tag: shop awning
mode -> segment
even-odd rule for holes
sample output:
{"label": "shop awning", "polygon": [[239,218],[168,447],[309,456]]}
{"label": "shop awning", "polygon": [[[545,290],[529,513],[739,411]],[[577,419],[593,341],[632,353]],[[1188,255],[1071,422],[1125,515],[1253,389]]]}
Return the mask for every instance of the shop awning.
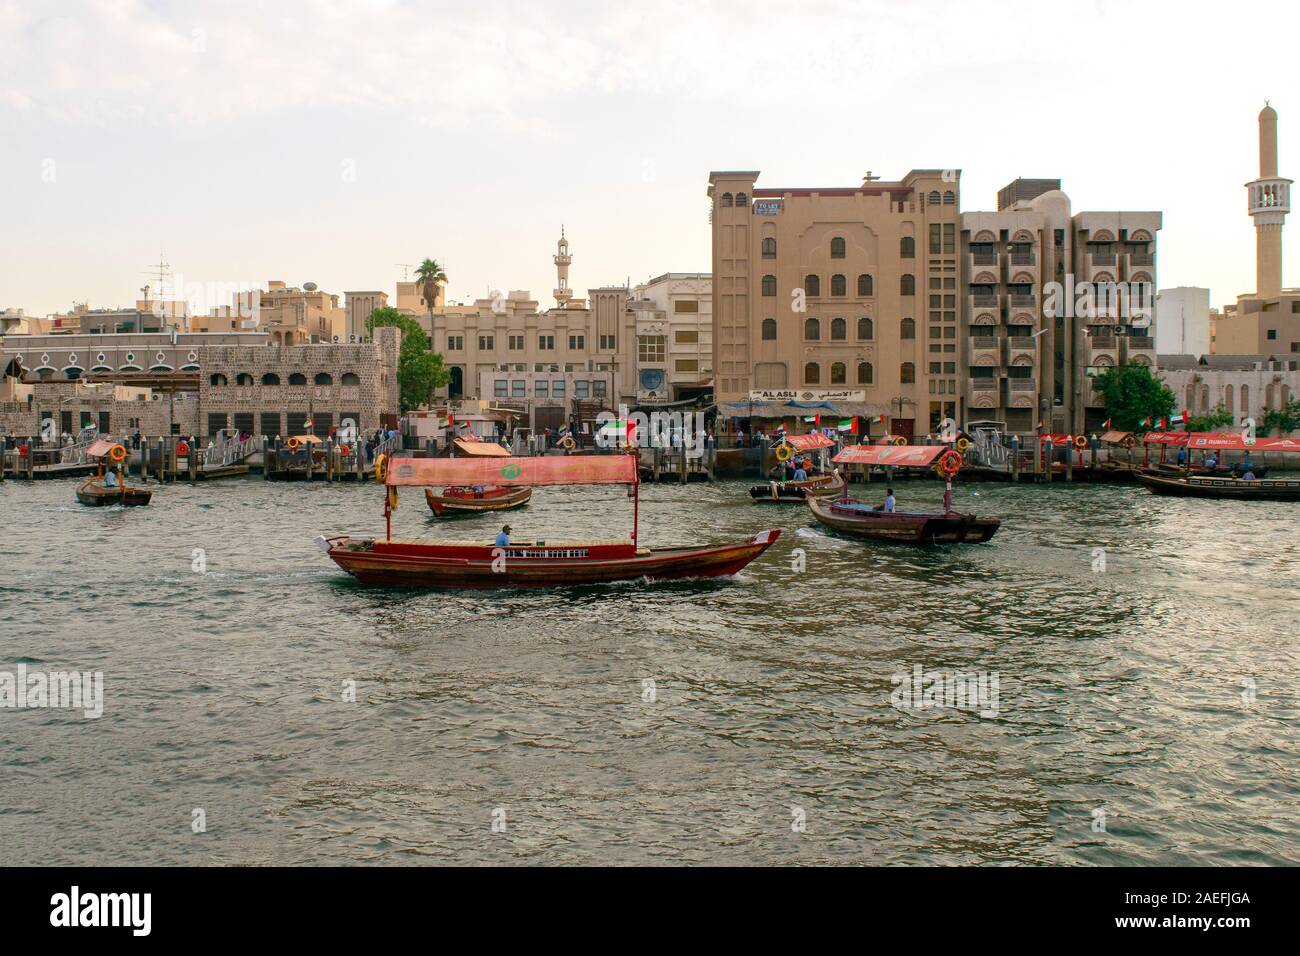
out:
{"label": "shop awning", "polygon": [[846,448],[833,458],[833,462],[840,464],[878,465],[902,467],[928,467],[940,455],[949,450],[944,446],[855,445]]}
{"label": "shop awning", "polygon": [[1146,444],[1155,444],[1171,446],[1177,446],[1186,445],[1189,435],[1185,432],[1160,432],[1152,431],[1145,434],[1141,441]]}
{"label": "shop awning", "polygon": [[606,484],[634,484],[638,482],[637,456],[621,454],[487,458],[482,457],[399,459],[390,460],[385,482],[390,486],[481,486],[515,487],[551,485]]}
{"label": "shop awning", "polygon": [[455,447],[459,452],[476,457],[493,457],[497,458],[510,457],[511,453],[500,445],[490,442],[484,442],[476,439],[457,438],[454,442]]}

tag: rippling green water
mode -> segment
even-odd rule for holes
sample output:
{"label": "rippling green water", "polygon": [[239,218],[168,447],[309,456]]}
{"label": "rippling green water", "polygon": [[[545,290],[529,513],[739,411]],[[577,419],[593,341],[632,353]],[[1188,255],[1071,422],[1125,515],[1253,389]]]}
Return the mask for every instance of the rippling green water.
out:
{"label": "rippling green water", "polygon": [[[65,711],[0,709],[0,854],[5,860],[51,863],[645,862],[1084,863],[1300,863],[1297,709],[1300,507],[1156,498],[1138,487],[959,485],[956,506],[1003,517],[1003,530],[988,546],[912,550],[840,539],[811,525],[805,511],[751,506],[740,482],[642,489],[644,544],[731,540],[774,525],[788,533],[738,578],[719,582],[595,587],[562,592],[423,593],[363,589],[341,573],[310,542],[321,531],[382,532],[381,493],[373,486],[279,484],[246,479],[158,489],[149,509],[87,509],[74,504],[71,481],[0,484],[0,668],[103,670],[107,703],[99,721]],[[517,537],[622,536],[631,516],[621,491],[539,488],[530,507],[508,516]],[[997,675],[997,716],[953,709],[905,710],[891,706],[892,674],[923,668]],[[416,494],[405,494],[394,534],[491,538],[501,516],[436,523]],[[899,484],[900,509],[940,501],[937,483]],[[193,549],[205,550],[207,573],[192,571]],[[205,811],[207,832],[192,833],[193,810]],[[346,681],[355,681],[357,702],[342,700]]]}

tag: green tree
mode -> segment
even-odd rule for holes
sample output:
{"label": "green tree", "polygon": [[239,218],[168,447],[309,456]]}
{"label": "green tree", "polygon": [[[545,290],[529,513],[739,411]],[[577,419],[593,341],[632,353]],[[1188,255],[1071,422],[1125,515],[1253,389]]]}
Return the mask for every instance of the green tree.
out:
{"label": "green tree", "polygon": [[422,294],[428,311],[430,333],[433,329],[433,316],[432,312],[437,296],[438,284],[447,282],[447,277],[442,267],[436,260],[425,258],[416,271],[416,279],[421,285]]}
{"label": "green tree", "polygon": [[1131,362],[1121,367],[1108,368],[1094,380],[1094,388],[1102,396],[1107,414],[1115,428],[1130,431],[1139,429],[1147,417],[1157,418],[1169,415],[1175,406],[1175,394],[1147,366]]}
{"label": "green tree", "polygon": [[1276,430],[1279,436],[1285,436],[1292,432],[1300,430],[1300,400],[1288,400],[1282,409],[1267,409],[1264,413],[1260,427],[1261,431],[1265,436]]}
{"label": "green tree", "polygon": [[450,381],[450,374],[444,365],[442,355],[431,351],[429,337],[417,320],[391,307],[384,307],[373,311],[366,321],[367,331],[372,334],[375,327],[396,327],[401,330],[398,376],[401,410],[405,412],[428,403],[434,389],[444,386]]}
{"label": "green tree", "polygon": [[1190,417],[1185,426],[1187,432],[1213,432],[1225,426],[1232,426],[1235,420],[1233,414],[1220,402],[1213,413],[1206,415]]}

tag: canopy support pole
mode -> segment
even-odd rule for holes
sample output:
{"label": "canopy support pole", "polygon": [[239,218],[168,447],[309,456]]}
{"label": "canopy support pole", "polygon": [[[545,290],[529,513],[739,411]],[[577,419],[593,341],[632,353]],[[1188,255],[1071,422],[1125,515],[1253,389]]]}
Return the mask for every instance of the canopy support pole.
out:
{"label": "canopy support pole", "polygon": [[635,549],[637,544],[639,516],[639,480],[633,484],[633,498],[634,502],[633,519],[633,525],[631,537],[632,543]]}

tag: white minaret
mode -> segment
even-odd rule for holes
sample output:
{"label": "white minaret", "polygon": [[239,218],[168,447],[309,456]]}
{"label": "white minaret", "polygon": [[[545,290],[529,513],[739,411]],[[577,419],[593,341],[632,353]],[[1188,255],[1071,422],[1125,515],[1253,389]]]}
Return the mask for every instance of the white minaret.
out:
{"label": "white minaret", "polygon": [[1259,147],[1260,169],[1259,178],[1247,184],[1249,213],[1254,220],[1257,234],[1257,275],[1255,295],[1260,298],[1271,298],[1279,296],[1282,285],[1282,230],[1286,214],[1289,210],[1289,188],[1293,181],[1278,176],[1277,141],[1277,112],[1267,103],[1259,115]]}
{"label": "white minaret", "polygon": [[557,245],[557,253],[553,258],[557,271],[557,287],[553,290],[553,294],[560,308],[565,308],[573,296],[572,291],[569,286],[568,272],[572,259],[562,225],[561,237]]}

